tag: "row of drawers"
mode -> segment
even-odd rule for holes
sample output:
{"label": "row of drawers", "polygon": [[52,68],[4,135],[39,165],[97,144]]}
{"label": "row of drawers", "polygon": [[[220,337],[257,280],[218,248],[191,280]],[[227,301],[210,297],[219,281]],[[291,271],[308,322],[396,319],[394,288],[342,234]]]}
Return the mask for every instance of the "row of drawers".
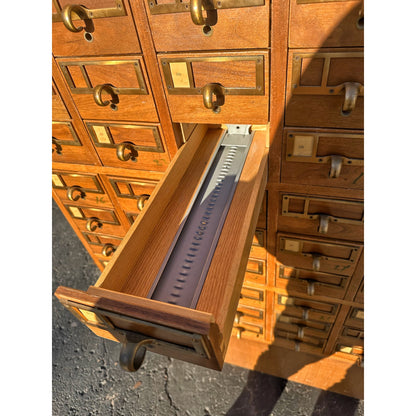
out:
{"label": "row of drawers", "polygon": [[[264,124],[268,123],[269,87],[269,53],[263,49],[253,51],[174,54],[158,54],[158,61],[172,121],[180,123],[219,123]],[[290,50],[289,55],[285,122],[286,126],[363,129],[363,49],[336,50],[298,50]],[[86,58],[57,58],[57,62],[70,90],[73,99],[82,118],[88,120],[99,120],[159,122],[143,57],[138,55]]]}
{"label": "row of drawers", "polygon": [[[270,0],[247,0],[243,2],[236,0],[212,1],[210,10],[203,12],[203,2],[199,0],[145,0],[144,4],[156,51],[211,50],[268,48],[270,43]],[[140,11],[143,7],[139,0],[108,0],[84,0],[81,5],[73,5],[69,0],[53,0],[52,18],[53,22],[52,34],[54,56],[73,56],[123,54],[133,54],[141,52],[140,42],[137,36],[135,24],[140,25]],[[289,47],[352,46],[363,46],[364,9],[362,1],[333,1],[324,3],[314,0],[290,0]]]}

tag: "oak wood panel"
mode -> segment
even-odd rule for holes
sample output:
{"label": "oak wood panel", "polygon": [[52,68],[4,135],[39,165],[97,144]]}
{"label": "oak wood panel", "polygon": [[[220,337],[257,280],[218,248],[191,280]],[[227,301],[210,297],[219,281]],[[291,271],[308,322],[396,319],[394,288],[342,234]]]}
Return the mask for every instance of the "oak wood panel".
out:
{"label": "oak wood panel", "polygon": [[[87,39],[86,30],[75,33],[68,30],[64,25],[62,21],[52,23],[52,49],[55,56],[78,56],[115,54],[136,54],[141,52],[140,44],[132,17],[128,1],[124,1],[123,4],[127,15],[102,18],[92,18],[93,31],[89,32],[92,38],[89,42]],[[99,9],[109,7],[116,7],[115,1],[110,2],[92,2],[88,0],[83,0],[82,5],[90,9]],[[73,14],[73,22],[76,27],[86,27],[84,21],[77,19]],[[73,0],[60,0],[60,4],[62,8],[69,4],[73,4]]]}
{"label": "oak wood panel", "polygon": [[203,26],[198,26],[193,23],[189,12],[152,15],[147,1],[144,1],[155,45],[156,51],[167,51],[243,49],[266,48],[269,44],[269,0],[265,0],[265,5],[259,6],[217,10],[218,20],[211,28],[210,36],[204,35]]}
{"label": "oak wood panel", "polygon": [[52,120],[60,121],[65,120],[70,120],[70,116],[67,110],[65,105],[62,100],[59,94],[59,92],[56,86],[54,81],[52,79]]}
{"label": "oak wood panel", "polygon": [[364,13],[364,6],[362,1],[355,1],[305,2],[300,3],[296,0],[291,0],[290,5],[290,21],[289,44],[289,48],[323,47],[364,46],[364,33],[363,29]]}

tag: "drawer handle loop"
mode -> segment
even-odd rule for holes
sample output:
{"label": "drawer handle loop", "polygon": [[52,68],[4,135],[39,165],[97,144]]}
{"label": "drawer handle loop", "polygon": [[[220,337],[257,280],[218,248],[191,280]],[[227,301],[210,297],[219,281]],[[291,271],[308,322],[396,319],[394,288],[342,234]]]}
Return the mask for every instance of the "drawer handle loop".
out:
{"label": "drawer handle loop", "polygon": [[[225,89],[221,84],[217,83],[211,83],[204,86],[202,90],[204,106],[208,109],[212,109],[213,113],[219,113],[221,109],[220,107],[225,104]],[[213,101],[214,94],[216,97],[216,101]]]}
{"label": "drawer handle loop", "polygon": [[106,243],[103,247],[102,251],[102,255],[106,257],[110,257],[115,251],[116,249],[114,245],[110,243]]}
{"label": "drawer handle loop", "polygon": [[[75,33],[80,32],[85,28],[85,31],[90,33],[94,31],[93,21],[90,19],[91,13],[88,9],[80,5],[75,5],[73,4],[65,6],[62,10],[62,18],[64,26],[70,31]],[[76,14],[80,19],[84,20],[85,27],[76,27],[72,20],[72,13]]]}
{"label": "drawer handle loop", "polygon": [[309,318],[309,308],[305,307],[302,310],[302,319],[304,320],[308,320]]}
{"label": "drawer handle loop", "polygon": [[[117,110],[117,105],[119,102],[119,100],[115,87],[110,84],[101,84],[94,87],[93,92],[93,97],[96,104],[100,106],[106,106],[110,105],[110,106],[113,110]],[[102,94],[103,92],[107,93],[111,95],[111,101],[107,100],[103,101],[102,98]]]}
{"label": "drawer handle loop", "polygon": [[241,340],[239,339],[241,339],[241,335],[244,330],[244,328],[242,327],[236,327],[237,331],[237,336],[236,334],[237,339]]}
{"label": "drawer handle loop", "polygon": [[134,372],[138,370],[141,366],[144,360],[146,353],[146,345],[153,343],[153,339],[145,339],[137,343],[129,342],[123,343],[121,347],[119,359],[120,365],[124,370],[130,372]]}
{"label": "drawer handle loop", "polygon": [[339,178],[340,175],[343,162],[343,157],[338,155],[331,155],[330,158],[331,168],[330,166],[329,178]]}
{"label": "drawer handle loop", "polygon": [[240,311],[237,311],[235,315],[234,322],[235,324],[239,324],[240,322],[240,320],[243,315],[244,314]]}
{"label": "drawer handle loop", "polygon": [[[314,296],[315,292],[315,281],[310,280],[309,282],[308,280],[307,290],[307,294],[310,296]],[[305,319],[307,319],[306,317]]]}
{"label": "drawer handle loop", "polygon": [[102,223],[100,221],[97,217],[92,217],[87,220],[86,227],[88,231],[93,232],[98,228],[100,228],[102,227]]}
{"label": "drawer handle loop", "polygon": [[344,101],[342,108],[342,115],[347,116],[351,114],[355,107],[358,95],[359,95],[361,88],[362,87],[360,83],[354,82],[346,82],[344,85],[345,94]]}
{"label": "drawer handle loop", "polygon": [[317,254],[313,254],[312,258],[313,258],[312,266],[314,271],[319,272],[321,264],[320,265],[320,261],[321,255]]}
{"label": "drawer handle loop", "polygon": [[[190,10],[192,21],[196,25],[212,26],[216,24],[218,19],[217,12],[211,0],[190,0]],[[207,16],[205,19],[203,15],[203,10],[207,11],[206,12]]]}
{"label": "drawer handle loop", "polygon": [[138,209],[141,211],[143,210],[145,203],[150,197],[150,195],[148,194],[141,194],[138,199],[137,204]]}
{"label": "drawer handle loop", "polygon": [[297,338],[302,339],[304,338],[304,327],[299,325],[298,324],[297,337]]}
{"label": "drawer handle loop", "polygon": [[[119,144],[118,144],[116,148],[117,158],[121,161],[125,162],[129,160],[131,160],[135,163],[137,161],[138,153],[133,143],[129,142],[123,142]],[[128,153],[125,153],[127,149]]]}
{"label": "drawer handle loop", "polygon": [[318,232],[323,234],[327,234],[328,230],[330,216],[325,214],[320,214],[319,217],[319,223]]}
{"label": "drawer handle loop", "polygon": [[52,143],[54,147],[56,148],[52,149],[52,153],[56,152],[56,154],[61,155],[62,155],[62,151],[63,149],[61,145],[58,142],[56,138],[52,137]]}
{"label": "drawer handle loop", "polygon": [[80,199],[85,199],[86,195],[86,194],[80,186],[73,186],[67,189],[67,196],[69,200],[74,201],[76,201]]}

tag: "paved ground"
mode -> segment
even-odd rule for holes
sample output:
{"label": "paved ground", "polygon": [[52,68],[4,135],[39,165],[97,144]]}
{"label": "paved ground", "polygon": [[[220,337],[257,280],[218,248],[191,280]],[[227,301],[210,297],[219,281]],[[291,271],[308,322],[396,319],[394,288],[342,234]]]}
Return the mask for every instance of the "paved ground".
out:
{"label": "paved ground", "polygon": [[[120,369],[118,364],[119,344],[97,337],[53,298],[53,341],[52,372],[53,415],[65,416],[70,415],[131,416],[221,416],[360,416],[364,415],[363,402],[347,397],[226,364],[221,373],[148,352],[142,367],[137,373],[127,373]],[[53,203],[53,292],[60,285],[85,290],[98,279],[99,271],[54,202]]]}

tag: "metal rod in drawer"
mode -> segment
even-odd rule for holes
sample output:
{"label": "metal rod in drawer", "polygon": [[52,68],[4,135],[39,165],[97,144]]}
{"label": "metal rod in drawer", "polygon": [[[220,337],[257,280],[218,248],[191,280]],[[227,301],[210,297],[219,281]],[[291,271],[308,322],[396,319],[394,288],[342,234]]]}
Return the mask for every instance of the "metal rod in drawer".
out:
{"label": "metal rod in drawer", "polygon": [[224,136],[206,176],[189,212],[170,249],[164,263],[157,276],[149,293],[148,298],[186,307],[195,308],[201,292],[224,223],[252,141],[253,133],[249,133],[249,126],[234,126],[228,126],[228,132]]}

